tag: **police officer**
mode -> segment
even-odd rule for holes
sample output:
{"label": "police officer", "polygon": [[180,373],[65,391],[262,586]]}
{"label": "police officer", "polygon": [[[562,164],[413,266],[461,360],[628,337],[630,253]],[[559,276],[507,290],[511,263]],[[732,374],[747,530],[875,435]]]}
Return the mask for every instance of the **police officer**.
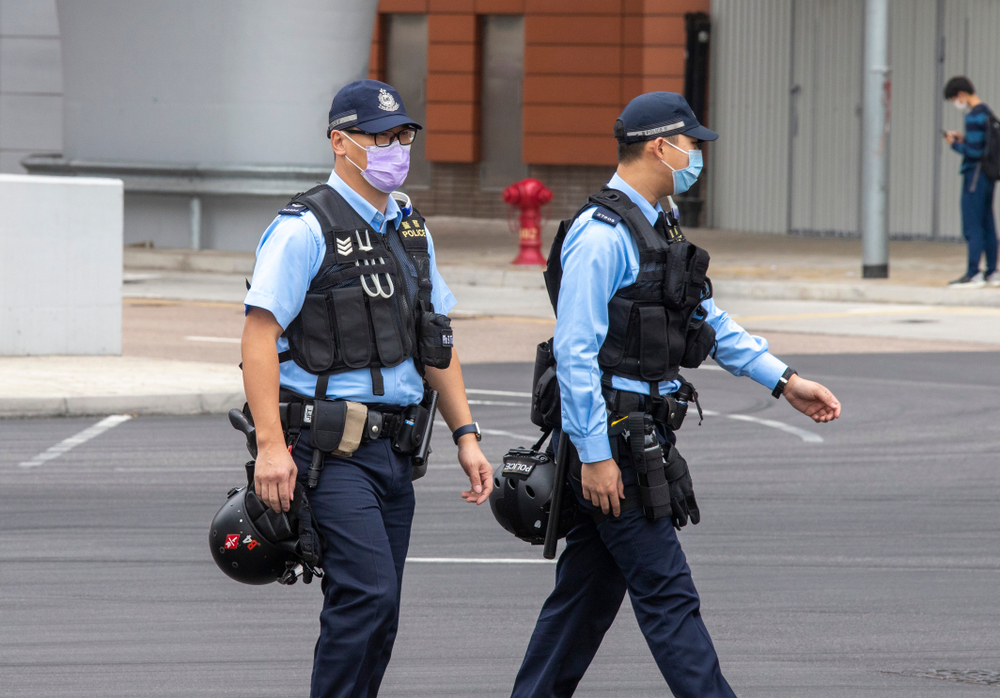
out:
{"label": "police officer", "polygon": [[638,96],[627,105],[615,125],[619,166],[604,190],[590,198],[561,239],[558,235],[548,265],[550,292],[556,298],[557,320],[553,343],[562,402],[562,425],[579,457],[570,461],[570,479],[579,509],[557,567],[555,587],[541,611],[513,689],[514,698],[572,696],[628,591],[642,632],[672,693],[680,698],[735,696],[720,670],[717,656],[699,611],[699,598],[674,529],[700,518],[685,461],[675,449],[669,410],[660,409],[685,387],[678,379],[681,366],[694,366],[709,354],[731,374],[749,377],[817,422],[828,422],[840,415],[840,404],[826,387],[802,378],[769,352],[766,340],[750,335],[713,303],[705,273],[708,256],[682,238],[674,212],[664,212],[657,200],[687,191],[702,169],[701,141],[716,140],[717,134],[699,124],[686,101],[679,94],[656,92]]}
{"label": "police officer", "polygon": [[275,511],[288,510],[297,480],[305,486],[311,474],[316,484],[306,491],[323,544],[324,598],[312,675],[312,697],[377,696],[397,632],[401,580],[415,507],[411,470],[415,425],[428,416],[415,407],[425,398],[424,380],[439,393],[439,411],[453,432],[460,464],[470,479],[470,488],[461,494],[467,502],[482,504],[492,488],[492,469],[478,446],[479,430],[471,417],[457,354],[452,356],[447,314],[457,302],[436,269],[433,242],[419,214],[390,194],[406,179],[411,146],[421,126],[408,117],[396,89],[379,81],[361,80],[343,87],[333,99],[327,133],[337,161],[327,183],[300,195],[279,212],[260,240],[251,288],[247,295],[242,349],[245,392],[256,427],[258,447],[254,485],[259,498]]}

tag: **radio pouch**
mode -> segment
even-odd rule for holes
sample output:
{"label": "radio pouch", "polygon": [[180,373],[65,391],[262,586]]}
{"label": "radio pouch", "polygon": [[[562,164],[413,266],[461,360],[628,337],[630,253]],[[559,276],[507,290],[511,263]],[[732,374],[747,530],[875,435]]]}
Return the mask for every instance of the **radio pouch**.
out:
{"label": "radio pouch", "polygon": [[368,408],[360,403],[338,400],[315,400],[313,411],[310,438],[313,447],[322,452],[351,457],[360,444],[367,419]]}
{"label": "radio pouch", "polygon": [[448,316],[422,310],[419,315],[419,344],[418,357],[421,363],[434,368],[443,369],[448,367],[452,358],[453,338],[453,331],[451,325],[451,320]]}
{"label": "radio pouch", "polygon": [[428,409],[418,404],[406,407],[400,415],[400,424],[391,445],[396,452],[405,455],[411,455],[417,451],[422,442],[426,424],[429,414]]}

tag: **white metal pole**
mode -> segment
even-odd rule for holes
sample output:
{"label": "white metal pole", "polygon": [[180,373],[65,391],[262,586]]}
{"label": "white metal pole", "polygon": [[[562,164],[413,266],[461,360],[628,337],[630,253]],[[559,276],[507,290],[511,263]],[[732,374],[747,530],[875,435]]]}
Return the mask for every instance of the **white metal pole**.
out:
{"label": "white metal pole", "polygon": [[888,0],[865,0],[865,35],[862,137],[862,277],[867,278],[888,278],[888,164],[889,132],[887,119],[890,93],[889,87],[888,26]]}
{"label": "white metal pole", "polygon": [[202,218],[200,197],[194,195],[190,201],[190,246],[192,250],[197,250],[201,249],[201,226]]}

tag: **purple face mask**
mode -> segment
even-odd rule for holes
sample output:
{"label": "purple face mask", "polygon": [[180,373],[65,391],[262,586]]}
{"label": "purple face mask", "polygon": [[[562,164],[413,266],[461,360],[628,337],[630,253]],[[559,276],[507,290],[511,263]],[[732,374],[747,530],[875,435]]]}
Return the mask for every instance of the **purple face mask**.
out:
{"label": "purple face mask", "polygon": [[[390,193],[402,185],[408,173],[410,156],[409,152],[410,146],[401,145],[397,139],[387,147],[382,148],[374,145],[366,147],[367,157],[367,167],[362,169],[348,157],[348,161],[355,165],[360,170],[362,175],[373,187],[385,193]],[[345,131],[344,136],[360,147],[364,147],[354,141]]]}

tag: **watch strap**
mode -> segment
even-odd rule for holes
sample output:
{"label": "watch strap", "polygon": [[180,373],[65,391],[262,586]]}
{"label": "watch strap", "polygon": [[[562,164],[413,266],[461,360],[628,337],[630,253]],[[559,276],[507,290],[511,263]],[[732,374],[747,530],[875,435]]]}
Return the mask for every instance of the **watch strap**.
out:
{"label": "watch strap", "polygon": [[789,367],[788,367],[783,373],[772,392],[772,396],[777,399],[782,395],[787,384],[792,375],[798,375],[796,371]]}
{"label": "watch strap", "polygon": [[473,422],[473,423],[462,426],[455,430],[452,435],[454,443],[457,445],[459,439],[463,436],[470,433],[476,433],[478,442],[481,438],[478,423]]}

